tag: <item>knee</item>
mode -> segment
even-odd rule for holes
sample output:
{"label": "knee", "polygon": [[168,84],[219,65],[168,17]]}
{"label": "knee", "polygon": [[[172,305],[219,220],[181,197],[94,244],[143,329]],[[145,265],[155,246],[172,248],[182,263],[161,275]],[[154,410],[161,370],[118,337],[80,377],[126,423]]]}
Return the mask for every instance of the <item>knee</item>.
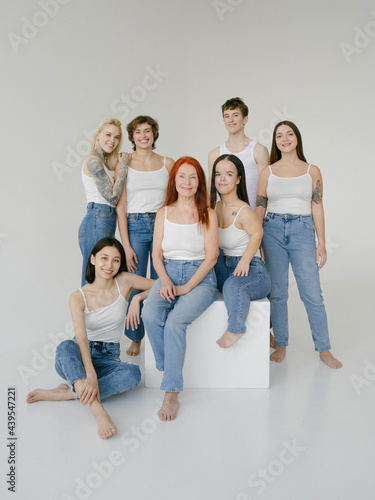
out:
{"label": "knee", "polygon": [[56,349],[56,359],[68,355],[74,351],[78,349],[77,343],[72,340],[65,340],[58,345]]}

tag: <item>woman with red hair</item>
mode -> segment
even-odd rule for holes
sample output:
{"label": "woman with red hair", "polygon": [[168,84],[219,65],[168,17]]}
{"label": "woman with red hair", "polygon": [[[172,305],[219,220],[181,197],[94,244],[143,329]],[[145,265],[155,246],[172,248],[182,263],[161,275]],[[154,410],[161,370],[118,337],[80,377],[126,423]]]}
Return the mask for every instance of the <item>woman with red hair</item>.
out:
{"label": "woman with red hair", "polygon": [[186,349],[186,328],[209,307],[216,297],[216,278],[213,268],[218,256],[218,230],[216,212],[206,206],[206,184],[204,172],[198,161],[190,157],[181,157],[174,165],[170,173],[166,194],[166,202],[156,215],[153,245],[153,263],[159,278],[152,288],[143,309],[142,318],[154,353],[157,369],[164,372],[161,388],[166,392],[162,406],[158,414],[161,420],[168,421],[175,418],[179,404],[178,395],[183,388],[183,378],[182,373]]}

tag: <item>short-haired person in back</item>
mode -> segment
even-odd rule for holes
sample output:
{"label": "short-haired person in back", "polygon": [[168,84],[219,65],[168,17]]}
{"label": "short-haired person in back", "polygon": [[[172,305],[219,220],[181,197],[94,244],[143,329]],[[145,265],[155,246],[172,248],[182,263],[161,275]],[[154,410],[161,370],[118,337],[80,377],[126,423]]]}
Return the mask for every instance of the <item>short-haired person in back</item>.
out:
{"label": "short-haired person in back", "polygon": [[209,180],[208,185],[211,185],[211,180],[212,168],[215,161],[219,156],[224,154],[237,156],[242,162],[244,166],[246,178],[246,182],[249,204],[255,211],[257,187],[259,175],[263,168],[267,166],[269,162],[269,157],[267,148],[249,137],[245,135],[245,126],[248,121],[248,108],[241,98],[236,97],[227,100],[222,106],[222,112],[224,123],[228,133],[228,138],[223,144],[210,151],[208,158],[208,166]]}
{"label": "short-haired person in back", "polygon": [[161,389],[166,392],[162,406],[158,414],[161,420],[168,421],[175,419],[179,405],[178,395],[183,389],[183,370],[186,348],[186,328],[213,303],[216,297],[216,277],[213,269],[218,255],[218,233],[216,212],[206,206],[207,195],[204,171],[198,161],[190,157],[183,157],[177,160],[170,173],[165,204],[157,213],[154,232],[153,263],[159,278],[151,290],[142,312],[142,318],[154,353],[157,369],[164,372]]}
{"label": "short-haired person in back", "polygon": [[[215,209],[218,217],[220,254],[215,266],[218,288],[223,294],[224,300],[228,313],[228,328],[217,342],[220,347],[227,348],[234,344],[246,331],[246,322],[252,300],[258,300],[266,297],[270,289],[270,278],[260,254],[259,247],[263,236],[262,226],[258,218],[248,203],[244,168],[240,159],[234,155],[222,155],[214,161],[211,183],[211,207]],[[220,196],[220,201],[216,203],[218,192]]]}
{"label": "short-haired person in back", "polygon": [[[136,116],[127,126],[128,137],[133,146],[125,187],[118,204],[118,226],[126,256],[128,271],[145,278],[150,260],[150,277],[156,280],[157,274],[151,260],[153,244],[154,223],[157,211],[164,203],[169,174],[174,162],[171,158],[159,155],[154,151],[159,134],[159,126],[156,120],[147,115]],[[142,320],[135,330],[126,326],[125,335],[133,341],[126,352],[129,356],[137,356],[140,351],[141,340],[145,336]],[[139,290],[133,290],[130,300]]]}
{"label": "short-haired person in back", "polygon": [[[110,396],[122,393],[137,386],[142,378],[138,364],[120,362],[120,340],[122,336],[125,321],[135,327],[139,324],[140,301],[147,297],[148,292],[154,281],[126,272],[126,262],[123,246],[115,238],[105,237],[97,242],[91,251],[86,267],[85,278],[88,284],[77,290],[71,296],[69,302],[75,334],[74,339],[64,341],[57,346],[55,367],[59,375],[67,382],[53,389],[36,389],[28,394],[26,402],[31,403],[44,400],[55,401],[65,401],[79,398],[83,406],[88,406],[97,423],[98,435],[104,440],[116,432],[116,427],[102,405],[101,400]],[[145,290],[133,298],[126,318],[127,303],[130,293],[133,288]]]}
{"label": "short-haired person in back", "polygon": [[273,362],[282,362],[285,357],[289,339],[287,299],[288,301],[288,290],[289,261],[292,267],[300,295],[306,309],[316,351],[320,353],[320,357],[330,368],[337,369],[343,365],[329,352],[331,348],[328,331],[327,317],[320,285],[319,270],[326,263],[327,257],[325,242],[324,212],[322,200],[323,194],[322,176],[318,167],[307,163],[303,152],[302,139],[300,132],[294,123],[287,121],[282,121],[275,126],[272,143],[270,166],[262,171],[259,179],[256,212],[263,224],[263,236],[262,245],[266,265],[271,277],[271,289],[269,298],[271,305],[271,317],[276,347],[270,358]]}

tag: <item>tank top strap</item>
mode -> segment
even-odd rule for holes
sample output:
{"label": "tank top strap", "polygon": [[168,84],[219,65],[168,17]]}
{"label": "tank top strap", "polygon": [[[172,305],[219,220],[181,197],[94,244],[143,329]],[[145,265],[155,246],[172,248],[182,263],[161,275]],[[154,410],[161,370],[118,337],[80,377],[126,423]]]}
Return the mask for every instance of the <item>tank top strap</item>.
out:
{"label": "tank top strap", "polygon": [[271,165],[268,166],[269,169],[271,174],[273,173],[271,167]]}
{"label": "tank top strap", "polygon": [[78,290],[80,291],[83,297],[83,298],[85,305],[85,309],[89,309],[88,308],[84,292],[83,291],[80,287]]}
{"label": "tank top strap", "polygon": [[116,278],[114,278],[117,288],[118,291],[121,296],[120,286],[119,288],[118,282]]}
{"label": "tank top strap", "polygon": [[232,224],[234,225],[235,222],[242,209],[248,207],[246,208],[250,208],[250,206],[248,205],[243,205],[238,211],[234,219]]}
{"label": "tank top strap", "polygon": [[164,160],[163,167],[167,166],[166,165],[166,158],[164,155]]}
{"label": "tank top strap", "polygon": [[167,206],[165,206],[165,220],[167,220]]}
{"label": "tank top strap", "polygon": [[308,166],[307,173],[309,173],[311,165],[310,163]]}
{"label": "tank top strap", "polygon": [[249,152],[252,152],[253,151],[255,146],[257,143],[257,141],[253,140],[252,140],[249,145],[248,148],[249,148]]}

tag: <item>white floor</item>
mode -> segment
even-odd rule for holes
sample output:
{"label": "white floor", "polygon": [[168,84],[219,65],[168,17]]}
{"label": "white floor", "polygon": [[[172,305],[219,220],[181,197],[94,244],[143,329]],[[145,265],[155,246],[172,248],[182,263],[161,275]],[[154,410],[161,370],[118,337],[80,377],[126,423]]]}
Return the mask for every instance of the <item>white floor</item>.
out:
{"label": "white floor", "polygon": [[[111,398],[103,403],[118,427],[118,433],[105,442],[96,437],[95,424],[87,408],[82,407],[78,401],[60,402],[41,402],[30,405],[24,403],[28,390],[38,387],[52,387],[62,381],[55,373],[52,360],[26,387],[17,372],[18,353],[7,353],[2,360],[6,380],[2,380],[1,397],[1,418],[5,416],[6,387],[17,385],[17,499],[59,500],[85,499],[170,500],[317,500],[373,500],[375,496],[375,442],[374,419],[375,404],[374,293],[370,289],[359,292],[342,284],[325,288],[325,296],[334,354],[343,361],[344,367],[338,371],[331,370],[322,363],[314,351],[304,311],[295,291],[291,291],[290,304],[291,339],[286,361],[279,365],[271,364],[271,388],[267,389],[187,389],[181,396],[181,406],[175,422],[160,423],[155,416],[163,394],[158,390],[140,387],[126,394]],[[1,469],[8,471],[4,451],[6,447],[5,422],[3,428]],[[1,498],[10,498],[2,472]],[[124,338],[123,353],[128,344]]]}

